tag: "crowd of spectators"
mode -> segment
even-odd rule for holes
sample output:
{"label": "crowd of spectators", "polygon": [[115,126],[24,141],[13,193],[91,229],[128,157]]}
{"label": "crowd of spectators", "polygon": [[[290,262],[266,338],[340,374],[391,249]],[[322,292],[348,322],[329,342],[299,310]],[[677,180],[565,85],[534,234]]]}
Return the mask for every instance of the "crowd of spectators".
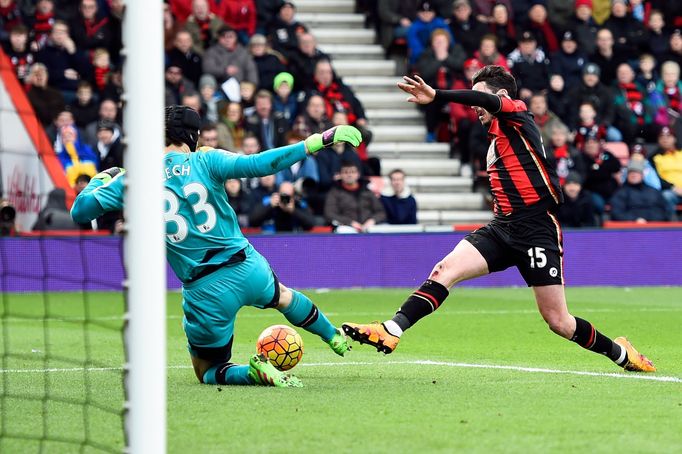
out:
{"label": "crowd of spectators", "polygon": [[[614,220],[661,221],[672,219],[682,199],[682,152],[677,144],[682,138],[682,83],[679,78],[682,61],[682,2],[674,0],[378,0],[374,6],[364,1],[367,13],[374,21],[387,54],[396,55],[396,49],[405,48],[409,72],[419,74],[433,87],[441,89],[470,88],[472,76],[484,65],[495,64],[507,67],[517,80],[519,97],[526,102],[540,128],[545,146],[565,188],[567,202],[560,211],[561,222],[572,227],[595,225],[607,217]],[[486,168],[487,138],[473,111],[460,105],[434,102],[424,107],[427,142],[451,142],[451,155],[461,158],[463,176],[474,175],[475,188],[487,188]]]}
{"label": "crowd of spectators", "polygon": [[[682,2],[674,0],[400,0],[357,1],[359,10],[367,10],[388,53],[404,43],[410,72],[419,73],[435,88],[470,88],[473,74],[485,64],[505,65],[518,80],[519,96],[527,102],[542,132],[545,145],[564,186],[567,200],[559,215],[566,226],[594,225],[605,218],[644,221],[671,219],[682,198],[682,123],[679,119],[682,109]],[[269,178],[225,182],[226,191],[243,227],[290,231],[331,224],[339,231],[365,231],[376,223],[416,223],[416,205],[401,170],[390,172],[390,186],[366,184],[382,173],[379,161],[366,153],[371,136],[363,105],[335,73],[332,59],[320,49],[306,24],[297,21],[295,3],[281,0],[168,0],[164,5],[165,103],[194,107],[204,120],[200,138],[202,145],[248,154],[291,143],[335,125],[352,124],[361,130],[365,142],[357,150],[342,143]],[[0,42],[42,123],[70,183],[78,190],[100,169],[122,165],[122,0],[0,0]],[[433,103],[424,108],[428,142],[449,140],[453,154],[462,160],[462,174],[473,178],[475,187],[485,179],[486,133],[469,108]],[[99,228],[115,229],[121,214],[100,222]],[[612,143],[626,143],[630,156],[616,155]]]}
{"label": "crowd of spectators", "polygon": [[[309,230],[316,226],[332,225],[357,231],[365,230],[374,222],[396,221],[386,217],[377,189],[373,192],[366,190],[370,178],[381,174],[379,160],[367,156],[367,144],[372,140],[363,106],[349,87],[335,73],[330,56],[321,51],[306,25],[297,20],[295,3],[278,0],[169,0],[164,3],[165,63],[164,86],[166,104],[182,104],[196,109],[202,117],[201,145],[249,154],[293,143],[338,124],[351,124],[362,130],[363,144],[357,149],[342,143],[271,177],[242,182],[228,181],[225,186],[242,226],[281,231]],[[79,191],[95,173],[106,168],[123,165],[122,124],[122,46],[121,21],[124,7],[122,0],[0,0],[0,41],[62,165],[69,184]],[[115,229],[121,213],[108,219],[100,219],[97,228]],[[50,214],[58,204],[65,210],[64,194],[55,193],[50,202]],[[356,182],[348,185],[342,177],[345,168],[356,169]],[[56,227],[45,219],[62,219],[53,215],[41,217],[35,228]],[[345,205],[361,193],[364,202],[353,207]],[[339,193],[348,195],[341,203],[333,195]],[[372,202],[369,215],[365,206],[367,199]],[[416,205],[410,219],[416,223]]]}

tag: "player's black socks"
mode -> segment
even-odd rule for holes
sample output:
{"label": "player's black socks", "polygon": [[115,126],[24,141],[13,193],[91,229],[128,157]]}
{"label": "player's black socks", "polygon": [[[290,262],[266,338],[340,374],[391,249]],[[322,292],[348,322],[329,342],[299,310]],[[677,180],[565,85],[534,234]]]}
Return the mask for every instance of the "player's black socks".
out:
{"label": "player's black socks", "polygon": [[574,335],[569,339],[584,348],[594,352],[599,353],[608,357],[621,367],[627,360],[627,354],[623,348],[595,329],[591,323],[581,318],[575,317],[576,323],[576,329]]}
{"label": "player's black socks", "polygon": [[407,299],[392,319],[400,328],[404,331],[413,325],[420,319],[433,312],[442,304],[449,294],[448,289],[440,283],[430,280],[426,280],[419,289],[413,292]]}

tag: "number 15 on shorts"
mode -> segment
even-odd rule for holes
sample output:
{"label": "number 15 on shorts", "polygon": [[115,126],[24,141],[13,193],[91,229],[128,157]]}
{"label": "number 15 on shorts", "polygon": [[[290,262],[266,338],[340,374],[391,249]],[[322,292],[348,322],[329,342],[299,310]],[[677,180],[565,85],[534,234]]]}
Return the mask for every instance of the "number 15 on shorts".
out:
{"label": "number 15 on shorts", "polygon": [[530,247],[527,252],[530,259],[530,268],[542,268],[546,266],[547,262],[547,258],[544,252],[546,248],[534,247]]}

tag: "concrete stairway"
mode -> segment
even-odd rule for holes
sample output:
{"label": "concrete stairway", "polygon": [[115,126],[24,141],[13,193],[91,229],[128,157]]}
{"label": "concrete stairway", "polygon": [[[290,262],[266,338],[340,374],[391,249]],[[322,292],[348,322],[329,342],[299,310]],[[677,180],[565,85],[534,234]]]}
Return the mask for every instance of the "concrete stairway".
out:
{"label": "concrete stairway", "polygon": [[460,161],[449,157],[449,145],[444,143],[424,143],[426,132],[422,113],[413,105],[406,102],[406,95],[395,86],[400,79],[395,61],[384,58],[383,48],[377,44],[374,29],[364,29],[364,15],[354,13],[354,0],[296,0],[297,18],[308,26],[316,38],[321,49],[332,56],[334,69],[353,90],[364,106],[374,137],[369,147],[369,154],[381,158],[382,170],[385,175],[395,168],[402,168],[408,176],[407,182],[415,195],[419,207],[418,218],[419,222],[427,225],[487,222],[492,216],[480,194],[471,192],[472,180],[460,176]]}

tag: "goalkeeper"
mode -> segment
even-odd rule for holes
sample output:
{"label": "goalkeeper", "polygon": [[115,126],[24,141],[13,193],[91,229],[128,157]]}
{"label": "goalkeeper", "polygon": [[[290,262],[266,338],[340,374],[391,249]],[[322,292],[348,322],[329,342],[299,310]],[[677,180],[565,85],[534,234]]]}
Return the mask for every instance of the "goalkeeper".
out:
{"label": "goalkeeper", "polygon": [[[200,382],[210,384],[254,385],[272,385],[280,387],[298,387],[302,384],[297,378],[279,371],[261,355],[252,356],[248,365],[237,365],[230,362],[235,317],[241,307],[276,308],[293,324],[319,336],[339,355],[343,356],[349,349],[347,339],[306,296],[281,284],[264,257],[256,251],[240,231],[236,214],[230,206],[223,185],[227,179],[257,177],[275,173],[329,146],[343,141],[357,147],[361,141],[360,131],[351,126],[339,126],[309,137],[305,141],[253,155],[244,156],[222,150],[204,149],[196,152],[200,119],[195,110],[175,105],[166,108],[164,171],[164,185],[167,257],[172,269],[183,284],[183,325],[194,370]],[[100,216],[105,212],[122,208],[125,169],[112,168],[97,174],[75,200],[71,213],[75,222],[84,223]]]}

